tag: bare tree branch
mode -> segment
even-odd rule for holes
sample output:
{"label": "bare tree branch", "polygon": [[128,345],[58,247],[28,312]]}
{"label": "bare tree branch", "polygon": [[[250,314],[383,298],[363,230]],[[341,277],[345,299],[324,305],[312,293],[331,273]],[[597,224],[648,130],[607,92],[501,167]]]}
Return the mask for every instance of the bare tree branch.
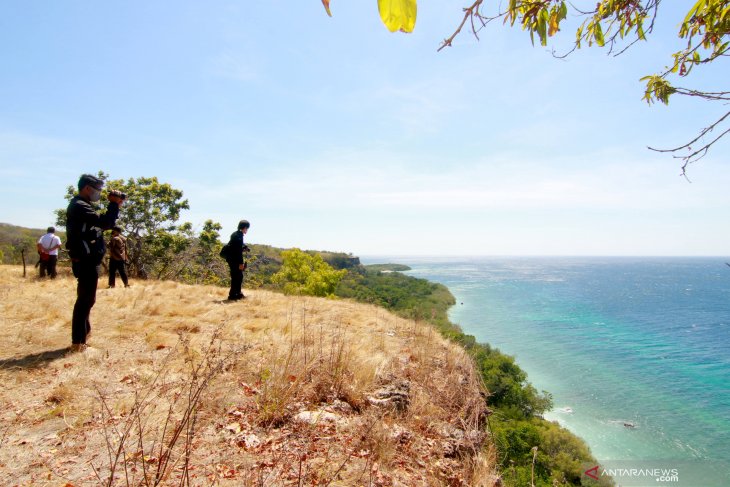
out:
{"label": "bare tree branch", "polygon": [[721,138],[730,133],[730,128],[726,129],[709,142],[704,144],[698,149],[692,149],[693,145],[715,129],[719,125],[725,121],[730,115],[730,110],[726,114],[709,126],[705,128],[692,140],[678,147],[670,149],[658,149],[650,146],[647,148],[655,152],[666,153],[675,153],[685,149],[692,151],[690,154],[683,156],[676,155],[672,157],[685,161],[681,167],[682,171],[682,175],[686,177],[686,172],[688,165],[693,163],[703,158],[707,153],[712,145],[714,145]]}
{"label": "bare tree branch", "polygon": [[[471,6],[463,9],[464,13],[464,16],[461,22],[453,34],[449,38],[445,39],[437,50],[437,52],[448,46],[448,47],[452,46],[453,41],[461,31],[467,21],[471,19],[472,32],[478,40],[477,30],[474,23],[474,16],[481,21],[482,27],[495,18],[488,19],[482,16],[479,9],[484,0],[476,0]],[[505,14],[500,14],[497,19]]]}

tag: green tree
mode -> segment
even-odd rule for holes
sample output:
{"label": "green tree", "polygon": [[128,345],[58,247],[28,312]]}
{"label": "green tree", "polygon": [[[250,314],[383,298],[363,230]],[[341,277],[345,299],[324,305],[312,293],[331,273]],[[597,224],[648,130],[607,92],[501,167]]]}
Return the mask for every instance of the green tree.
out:
{"label": "green tree", "polygon": [[199,234],[195,233],[192,224],[187,222],[181,224],[172,231],[158,231],[154,238],[146,239],[144,250],[145,269],[150,276],[156,279],[169,279],[188,283],[220,285],[224,283],[227,277],[227,269],[224,262],[219,256],[220,243],[218,231],[222,228],[220,224],[211,220],[207,220]]}
{"label": "green tree", "polygon": [[221,246],[221,242],[219,238],[219,233],[222,228],[221,224],[208,219],[204,224],[202,229],[197,237],[193,242],[191,255],[186,259],[190,264],[185,273],[185,281],[206,284],[223,284],[228,274],[225,262],[220,258],[219,253]]}
{"label": "green tree", "polygon": [[329,265],[317,254],[312,255],[295,248],[282,252],[283,261],[281,269],[272,276],[272,282],[281,287],[286,294],[324,296],[333,296],[337,285],[347,272],[346,270],[336,270]]}
{"label": "green tree", "polygon": [[194,234],[192,224],[185,222],[173,229],[159,229],[155,232],[142,235],[136,234],[131,234],[127,241],[132,241],[136,252],[133,258],[129,257],[131,263],[137,270],[138,275],[145,277],[153,277],[157,279],[179,279],[184,272],[189,259],[184,258],[193,245]]}

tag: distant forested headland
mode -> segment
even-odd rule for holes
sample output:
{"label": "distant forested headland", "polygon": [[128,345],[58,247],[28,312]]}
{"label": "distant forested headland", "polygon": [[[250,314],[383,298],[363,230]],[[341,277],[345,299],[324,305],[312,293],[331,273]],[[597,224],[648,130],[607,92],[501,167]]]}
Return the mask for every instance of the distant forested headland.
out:
{"label": "distant forested headland", "polygon": [[391,263],[387,263],[385,264],[372,264],[365,266],[370,270],[374,271],[387,272],[402,272],[412,270],[409,266],[401,264]]}

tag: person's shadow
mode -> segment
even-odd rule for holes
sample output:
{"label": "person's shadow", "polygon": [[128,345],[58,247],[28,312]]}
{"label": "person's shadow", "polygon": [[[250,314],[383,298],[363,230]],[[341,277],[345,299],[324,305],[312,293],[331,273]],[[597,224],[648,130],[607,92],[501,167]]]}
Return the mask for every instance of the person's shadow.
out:
{"label": "person's shadow", "polygon": [[70,352],[71,347],[60,348],[60,349],[45,351],[16,358],[0,359],[0,370],[5,369],[32,369],[41,367],[55,360],[65,357]]}
{"label": "person's shadow", "polygon": [[215,304],[232,304],[242,300],[223,299],[219,300],[213,300],[212,302]]}

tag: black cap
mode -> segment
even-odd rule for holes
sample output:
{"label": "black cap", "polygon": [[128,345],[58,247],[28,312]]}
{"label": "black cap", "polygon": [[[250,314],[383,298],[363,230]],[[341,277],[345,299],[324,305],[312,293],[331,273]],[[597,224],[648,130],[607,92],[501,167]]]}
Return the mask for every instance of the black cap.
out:
{"label": "black cap", "polygon": [[100,190],[104,185],[104,181],[92,175],[88,174],[82,174],[78,182],[78,191],[82,190],[85,186],[89,185],[95,188]]}
{"label": "black cap", "polygon": [[240,230],[244,228],[248,228],[250,227],[250,223],[246,220],[241,220],[238,224],[238,230]]}

